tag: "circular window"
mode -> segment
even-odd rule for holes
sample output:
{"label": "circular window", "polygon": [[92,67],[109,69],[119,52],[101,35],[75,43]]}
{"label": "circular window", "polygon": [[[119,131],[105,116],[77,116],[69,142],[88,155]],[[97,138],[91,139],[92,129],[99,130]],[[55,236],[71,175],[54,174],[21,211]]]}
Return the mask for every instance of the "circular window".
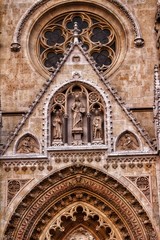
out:
{"label": "circular window", "polygon": [[26,42],[27,56],[29,57],[31,65],[40,74],[47,79],[53,71],[57,68],[57,63],[61,61],[65,55],[67,50],[74,41],[75,26],[77,25],[78,39],[83,49],[90,57],[94,59],[96,66],[104,75],[108,77],[115,72],[123,61],[129,44],[131,43],[133,39],[129,38],[126,32],[130,30],[129,25],[125,25],[123,19],[121,19],[117,12],[113,12],[117,9],[111,9],[103,7],[97,3],[96,4],[85,2],[70,1],[66,3],[48,6],[44,5],[45,10],[41,12],[36,12],[37,16],[34,21],[28,23],[28,30],[24,33],[23,37]]}
{"label": "circular window", "polygon": [[40,64],[48,71],[53,71],[57,68],[57,63],[63,58],[66,50],[70,45],[73,41],[74,24],[77,23],[78,27],[79,34],[78,38],[81,43],[84,50],[95,60],[97,68],[101,71],[105,72],[111,67],[114,62],[116,58],[116,34],[112,26],[105,20],[97,16],[87,13],[77,12],[68,14],[64,14],[51,20],[50,22],[45,25],[41,31],[39,36],[37,45]]}

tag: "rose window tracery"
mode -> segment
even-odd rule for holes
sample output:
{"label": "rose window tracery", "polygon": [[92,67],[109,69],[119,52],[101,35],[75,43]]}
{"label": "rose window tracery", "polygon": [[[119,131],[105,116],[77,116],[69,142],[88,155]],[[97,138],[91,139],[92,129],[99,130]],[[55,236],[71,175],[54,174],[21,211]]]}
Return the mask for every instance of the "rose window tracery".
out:
{"label": "rose window tracery", "polygon": [[73,13],[67,14],[52,20],[44,27],[40,34],[39,39],[38,48],[41,64],[49,71],[54,71],[56,65],[63,57],[67,48],[68,48],[73,41],[74,24],[77,23],[78,31],[78,39],[82,44],[83,49],[95,60],[97,66],[100,70],[105,72],[111,66],[114,61],[116,53],[116,35],[114,30],[109,23],[105,20],[96,16],[89,14],[82,13],[76,12],[78,13]]}

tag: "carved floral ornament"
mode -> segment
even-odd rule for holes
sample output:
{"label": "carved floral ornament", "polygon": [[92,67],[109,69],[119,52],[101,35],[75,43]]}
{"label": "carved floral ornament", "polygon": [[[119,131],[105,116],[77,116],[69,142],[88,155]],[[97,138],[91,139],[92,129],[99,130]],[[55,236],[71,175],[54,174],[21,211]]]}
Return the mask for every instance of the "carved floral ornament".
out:
{"label": "carved floral ornament", "polygon": [[108,239],[141,240],[157,240],[156,234],[148,217],[142,207],[132,194],[123,186],[113,178],[95,169],[81,165],[76,165],[64,169],[49,176],[31,190],[18,206],[15,210],[9,222],[5,232],[6,239],[26,240],[41,239],[49,239],[66,240],[66,237],[73,236],[76,231],[81,227],[96,240]]}

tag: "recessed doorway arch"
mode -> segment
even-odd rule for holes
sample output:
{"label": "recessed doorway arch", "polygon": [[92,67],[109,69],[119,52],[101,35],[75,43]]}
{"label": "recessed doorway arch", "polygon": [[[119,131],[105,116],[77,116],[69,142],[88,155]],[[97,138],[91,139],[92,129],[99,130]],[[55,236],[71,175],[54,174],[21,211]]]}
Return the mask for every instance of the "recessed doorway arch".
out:
{"label": "recessed doorway arch", "polygon": [[[9,222],[5,233],[6,237],[11,237],[17,240],[31,240],[40,239],[48,225],[54,221],[54,227],[52,232],[55,237],[49,236],[47,240],[58,239],[56,240],[62,239],[72,231],[70,227],[64,232],[68,222],[76,223],[74,224],[75,229],[81,225],[85,228],[89,229],[97,239],[95,240],[104,239],[108,235],[109,239],[140,240],[148,240],[154,236],[156,240],[156,233],[148,216],[140,204],[132,194],[120,183],[112,177],[96,169],[86,166],[77,164],[63,169],[48,176],[33,188],[25,197],[15,210]],[[71,218],[77,217],[75,221],[71,221]],[[113,237],[112,233],[115,233],[115,238],[110,238]]]}

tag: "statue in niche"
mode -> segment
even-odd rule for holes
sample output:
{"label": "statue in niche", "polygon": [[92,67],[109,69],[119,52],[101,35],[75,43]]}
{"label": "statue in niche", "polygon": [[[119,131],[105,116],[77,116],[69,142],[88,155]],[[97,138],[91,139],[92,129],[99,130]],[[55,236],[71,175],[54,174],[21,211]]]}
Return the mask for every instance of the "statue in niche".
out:
{"label": "statue in niche", "polygon": [[39,148],[37,143],[35,139],[31,136],[27,136],[21,140],[17,148],[17,153],[26,153],[24,154],[37,153],[39,150]]}
{"label": "statue in niche", "polygon": [[75,101],[72,106],[73,116],[72,123],[73,121],[72,127],[73,125],[72,130],[82,130],[83,126],[83,114],[85,111],[85,109],[79,97],[79,93],[76,93],[75,97]]}
{"label": "statue in niche", "polygon": [[85,113],[85,109],[82,102],[80,98],[80,94],[78,91],[74,93],[75,97],[75,100],[71,107],[72,113],[73,111],[72,118],[72,130],[73,140],[72,144],[75,145],[81,145],[83,144],[82,140],[83,132],[83,114]]}
{"label": "statue in niche", "polygon": [[126,150],[124,151],[133,150],[137,150],[139,147],[138,141],[137,141],[136,137],[132,134],[128,132],[126,132],[119,140],[117,146],[119,150]]}
{"label": "statue in niche", "polygon": [[55,114],[55,116],[52,122],[53,128],[53,139],[61,139],[62,137],[62,121],[60,116],[60,112],[57,110]]}
{"label": "statue in niche", "polygon": [[95,115],[93,119],[93,139],[96,140],[102,140],[102,118],[99,114],[99,112],[96,108],[95,113]]}

